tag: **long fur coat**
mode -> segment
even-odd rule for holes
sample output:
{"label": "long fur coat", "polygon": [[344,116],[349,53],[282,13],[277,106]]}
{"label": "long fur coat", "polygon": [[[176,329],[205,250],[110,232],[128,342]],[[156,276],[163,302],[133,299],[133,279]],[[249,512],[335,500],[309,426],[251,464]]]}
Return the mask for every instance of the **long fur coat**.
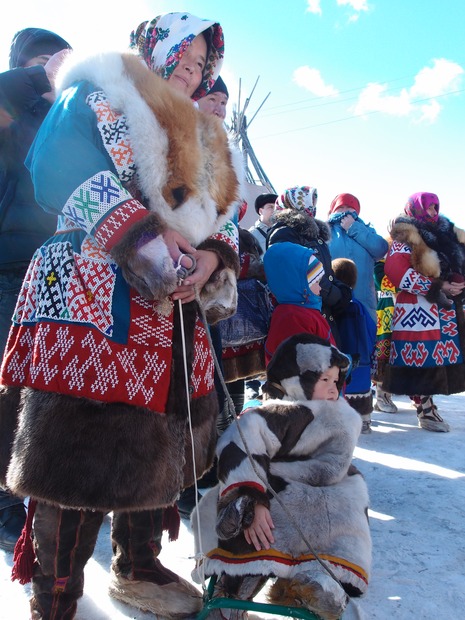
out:
{"label": "long fur coat", "polygon": [[392,393],[414,395],[452,394],[465,391],[465,324],[462,295],[454,298],[452,303],[447,300],[441,288],[444,281],[465,276],[465,232],[457,227],[445,217],[440,216],[436,224],[422,223],[410,217],[399,217],[390,232],[393,240],[385,265],[385,274],[399,291],[396,298],[392,327],[390,361],[385,370],[383,388]]}
{"label": "long fur coat", "polygon": [[[203,497],[193,518],[194,535],[200,523],[202,550],[207,556],[193,574],[196,579],[203,570],[206,575],[241,575],[254,574],[301,579],[321,570],[313,554],[312,548],[322,559],[331,562],[331,568],[349,595],[359,595],[367,589],[371,564],[371,541],[367,516],[368,492],[362,474],[350,463],[361,428],[361,417],[343,400],[333,401],[307,401],[269,400],[261,407],[249,409],[221,436],[217,447],[219,484]],[[275,528],[273,534],[275,541],[270,550],[257,551],[246,542],[241,526],[225,523],[228,508],[241,505],[242,500],[246,502],[245,514],[255,502],[269,507]],[[257,473],[245,452],[238,425],[246,439]],[[291,520],[295,520],[311,546],[311,550]],[[280,503],[265,486],[263,480],[277,493]],[[196,538],[197,553],[201,543]]]}
{"label": "long fur coat", "polygon": [[[42,127],[28,162],[40,204],[59,216],[59,233],[35,254],[20,295],[2,369],[2,396],[0,400],[0,476],[3,482],[11,451],[6,483],[13,492],[62,506],[102,510],[155,508],[172,504],[181,488],[192,484],[194,475],[187,419],[189,404],[193,427],[197,477],[211,464],[216,440],[217,401],[213,381],[213,362],[206,331],[194,302],[183,305],[182,314],[169,296],[177,286],[177,274],[161,234],[169,228],[180,233],[197,248],[216,252],[221,264],[199,294],[209,322],[229,316],[236,308],[237,230],[230,220],[239,196],[240,163],[233,156],[219,119],[201,113],[132,55],[107,54],[73,67],[64,83],[65,90]],[[189,387],[186,395],[180,321],[184,324]],[[18,410],[19,420],[12,445]]]}

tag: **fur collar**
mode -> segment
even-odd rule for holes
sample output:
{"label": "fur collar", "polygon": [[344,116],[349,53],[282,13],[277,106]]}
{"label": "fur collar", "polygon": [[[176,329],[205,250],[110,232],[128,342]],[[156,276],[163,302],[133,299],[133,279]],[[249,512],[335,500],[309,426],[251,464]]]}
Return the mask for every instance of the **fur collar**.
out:
{"label": "fur collar", "polygon": [[325,222],[311,217],[306,213],[301,211],[297,211],[293,209],[286,209],[275,214],[273,223],[275,228],[287,226],[293,229],[306,241],[313,241],[319,238],[325,242],[329,242],[331,235],[329,227]]}
{"label": "fur collar", "polygon": [[440,216],[436,224],[423,223],[413,218],[402,216],[396,219],[391,231],[392,240],[408,245],[412,251],[412,267],[427,277],[440,278],[445,278],[454,273],[465,275],[465,231],[457,227],[444,216]]}
{"label": "fur collar", "polygon": [[87,80],[104,92],[114,109],[127,117],[131,144],[138,173],[138,182],[148,208],[160,216],[167,226],[183,234],[193,245],[197,245],[219,229],[233,214],[239,199],[239,181],[242,177],[242,162],[239,153],[233,154],[221,121],[216,117],[204,114],[195,108],[191,101],[168,86],[166,82],[149,70],[140,58],[132,54],[106,53],[85,60],[69,68],[61,77],[61,88],[67,88],[77,81]]}

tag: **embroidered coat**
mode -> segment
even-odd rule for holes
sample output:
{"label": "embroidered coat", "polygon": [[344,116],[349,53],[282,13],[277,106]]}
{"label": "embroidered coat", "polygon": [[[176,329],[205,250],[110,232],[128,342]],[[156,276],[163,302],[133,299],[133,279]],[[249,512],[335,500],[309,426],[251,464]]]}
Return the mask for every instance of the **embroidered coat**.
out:
{"label": "embroidered coat", "polygon": [[[331,569],[349,594],[357,596],[366,591],[371,569],[371,540],[367,515],[368,495],[366,484],[360,472],[351,464],[353,452],[361,429],[361,417],[342,399],[335,401],[305,401],[269,400],[263,406],[246,410],[221,436],[217,448],[219,485],[207,493],[199,504],[199,515],[194,514],[193,529],[196,533],[197,518],[201,527],[202,546],[206,556],[202,568],[206,575],[225,573],[231,575],[259,574],[301,580],[305,574],[319,569],[317,561],[291,520],[288,513],[264,486],[262,478],[274,489],[283,505],[287,508],[316,553],[325,561],[330,562]],[[246,542],[243,531],[227,540],[218,539],[215,528],[218,513],[231,502],[236,502],[245,495],[269,507],[274,525],[273,535],[276,540],[271,549],[258,551]],[[239,424],[260,476],[255,471],[245,451],[239,430]],[[198,567],[192,576],[198,577]]]}
{"label": "embroidered coat", "polygon": [[385,265],[385,274],[399,291],[396,298],[392,327],[390,363],[385,367],[383,389],[395,394],[419,395],[450,394],[465,391],[465,330],[463,300],[460,296],[455,298],[451,306],[445,304],[441,287],[443,282],[456,274],[465,275],[465,232],[444,217],[440,215],[436,224],[422,223],[411,217],[398,217],[391,231],[392,243]]}
{"label": "embroidered coat", "polygon": [[[40,130],[28,159],[39,205],[58,216],[58,232],[34,254],[18,300],[2,369],[2,385],[27,388],[8,474],[8,484],[16,493],[74,508],[117,509],[148,508],[172,504],[180,487],[193,483],[193,475],[186,419],[189,399],[196,443],[197,475],[210,465],[214,452],[217,403],[213,381],[213,363],[205,326],[199,318],[196,302],[184,305],[182,315],[169,296],[176,286],[177,275],[161,235],[168,228],[179,232],[198,248],[217,252],[221,266],[199,294],[208,319],[214,322],[236,311],[237,228],[228,220],[237,206],[239,166],[234,166],[224,130],[216,117],[203,115],[133,55],[106,54],[77,65],[66,78],[65,89]],[[185,328],[189,395],[185,389],[180,322]],[[2,404],[2,415],[11,416],[17,402],[10,394]],[[148,240],[158,244],[157,257],[148,259],[143,252]]]}

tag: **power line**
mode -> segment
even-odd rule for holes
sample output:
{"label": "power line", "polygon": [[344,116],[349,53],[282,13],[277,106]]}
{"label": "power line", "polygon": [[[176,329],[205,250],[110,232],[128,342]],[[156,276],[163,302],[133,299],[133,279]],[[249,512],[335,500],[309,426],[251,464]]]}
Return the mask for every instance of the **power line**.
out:
{"label": "power line", "polygon": [[[316,124],[287,130],[282,132],[256,137],[253,140],[257,140],[286,134],[304,130],[332,124],[364,117],[370,115],[384,113],[382,110],[373,110],[359,114],[353,114],[353,115]],[[441,98],[450,95],[461,93],[465,91],[465,89],[461,89],[454,91],[450,91],[446,93],[412,101],[411,104],[417,104],[428,101]]]}
{"label": "power line", "polygon": [[[290,103],[281,104],[276,106],[268,107],[268,111],[272,110],[276,110],[282,108],[286,108],[290,106],[303,104],[304,103],[318,101],[328,98],[325,96],[317,96]],[[414,76],[410,75],[390,80],[386,80],[381,82],[377,80],[375,83],[389,84],[391,83],[413,78]],[[358,92],[366,86],[366,82],[364,85],[357,87],[350,88],[339,92],[339,95],[354,92]],[[336,103],[338,102],[325,102],[326,103],[321,105]],[[395,87],[391,87],[388,91],[396,89]],[[309,106],[312,107],[318,107],[319,103],[315,106]]]}

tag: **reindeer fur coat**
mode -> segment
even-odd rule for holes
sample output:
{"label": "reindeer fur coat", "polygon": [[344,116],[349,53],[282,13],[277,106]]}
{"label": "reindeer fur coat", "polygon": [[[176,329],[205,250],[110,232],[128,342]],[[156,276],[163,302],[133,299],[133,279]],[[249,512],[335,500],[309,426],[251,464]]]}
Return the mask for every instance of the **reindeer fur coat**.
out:
{"label": "reindeer fur coat", "polygon": [[[173,504],[181,487],[191,485],[194,476],[187,422],[188,401],[193,425],[197,477],[211,464],[216,440],[217,397],[214,391],[212,358],[205,325],[200,318],[196,301],[182,306],[182,314],[170,297],[177,285],[177,272],[161,234],[169,228],[182,234],[194,247],[213,251],[220,257],[220,266],[199,294],[209,322],[215,322],[236,312],[237,230],[230,220],[237,203],[240,163],[233,158],[221,121],[197,111],[191,103],[147,69],[139,57],[108,53],[74,66],[65,78],[63,91],[40,130],[28,160],[39,205],[58,216],[58,232],[35,253],[18,300],[2,369],[2,395],[0,401],[0,478],[5,481],[13,492],[65,507],[104,510],[128,510],[153,508]],[[188,395],[184,374],[181,321],[184,325],[188,374]]]}
{"label": "reindeer fur coat", "polygon": [[[325,561],[329,561],[331,568],[349,595],[358,596],[366,591],[371,567],[371,540],[367,515],[368,495],[366,484],[361,474],[351,463],[353,453],[361,428],[361,418],[342,398],[336,402],[286,400],[267,400],[263,406],[246,410],[221,436],[217,447],[219,484],[205,495],[193,515],[194,535],[200,522],[202,550],[206,555],[201,569],[196,569],[193,574],[196,580],[204,570],[206,575],[266,575],[298,580],[321,570],[312,549]],[[227,537],[219,538],[216,529],[224,509],[231,504],[238,504],[245,498],[269,507],[275,528],[273,534],[275,541],[270,550],[257,551],[246,542],[242,528],[228,532]],[[244,449],[243,436],[254,459],[252,464]],[[263,480],[277,493],[279,501],[265,488]],[[294,385],[299,379],[291,378],[285,386]],[[294,518],[306,541],[291,520]]]}

